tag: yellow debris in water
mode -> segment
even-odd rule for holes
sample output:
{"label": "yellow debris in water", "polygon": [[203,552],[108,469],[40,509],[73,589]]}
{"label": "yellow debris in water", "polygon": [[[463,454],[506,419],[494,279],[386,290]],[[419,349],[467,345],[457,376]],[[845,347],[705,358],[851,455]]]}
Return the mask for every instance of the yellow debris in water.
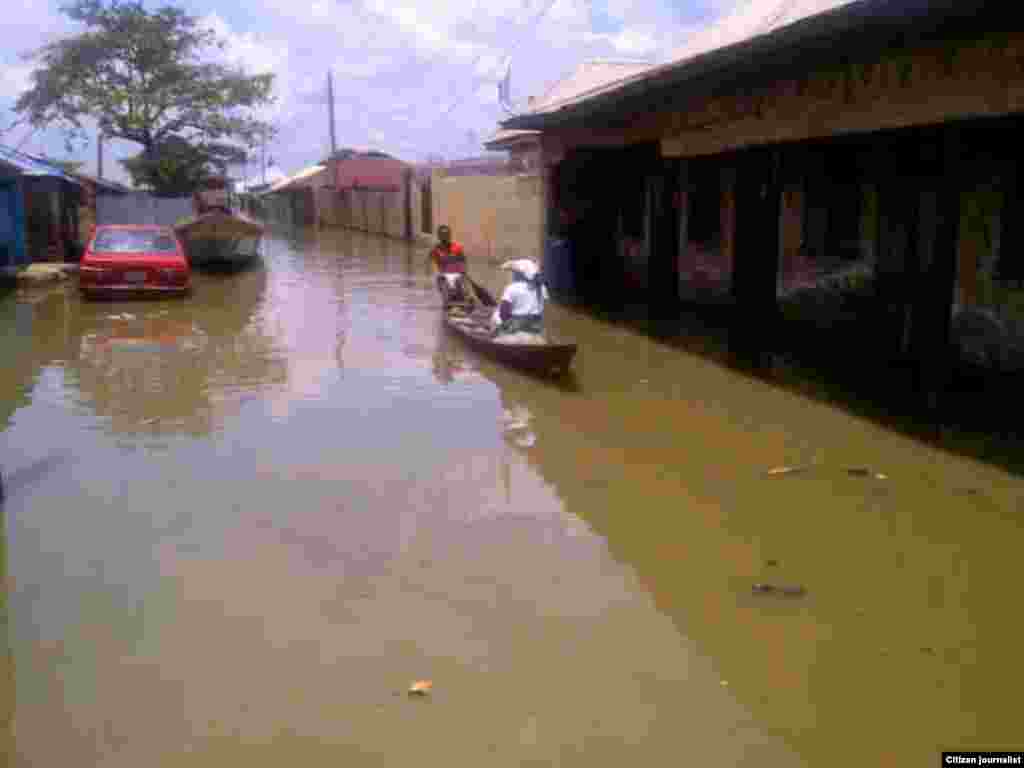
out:
{"label": "yellow debris in water", "polygon": [[412,695],[426,695],[432,688],[432,682],[428,680],[420,680],[413,683],[409,688],[409,693]]}
{"label": "yellow debris in water", "polygon": [[790,474],[804,471],[809,468],[808,465],[800,465],[798,466],[781,466],[770,469],[766,472],[769,476]]}

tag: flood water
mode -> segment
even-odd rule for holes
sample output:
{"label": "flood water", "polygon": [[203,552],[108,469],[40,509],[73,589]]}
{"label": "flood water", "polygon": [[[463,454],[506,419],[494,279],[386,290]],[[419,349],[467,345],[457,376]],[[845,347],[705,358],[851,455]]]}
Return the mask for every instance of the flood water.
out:
{"label": "flood water", "polygon": [[[238,275],[199,275],[194,296],[183,302],[83,304],[70,287],[1,298],[0,459],[6,482],[3,552],[8,657],[0,709],[12,722],[2,744],[11,766],[386,766],[935,765],[941,749],[1021,748],[1019,558],[1024,546],[1022,479],[939,451],[865,421],[568,309],[550,309],[551,330],[580,342],[574,380],[560,386],[541,383],[476,358],[442,332],[438,301],[420,248],[359,235],[305,233],[270,238],[263,267]],[[805,586],[803,598],[751,593],[757,582]],[[410,683],[432,680],[429,696],[409,698]],[[772,467],[802,465],[804,473],[766,475]]]}

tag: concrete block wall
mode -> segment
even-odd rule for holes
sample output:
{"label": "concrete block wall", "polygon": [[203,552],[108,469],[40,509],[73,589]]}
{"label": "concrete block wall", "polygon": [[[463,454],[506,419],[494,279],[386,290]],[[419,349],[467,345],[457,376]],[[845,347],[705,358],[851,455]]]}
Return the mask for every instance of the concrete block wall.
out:
{"label": "concrete block wall", "polygon": [[402,190],[351,189],[342,191],[338,198],[337,226],[389,237],[401,239],[405,237],[405,221],[404,194]]}
{"label": "concrete block wall", "polygon": [[446,177],[442,170],[436,170],[432,179],[435,227],[445,223],[451,226],[454,238],[465,246],[469,263],[494,264],[508,259],[527,257],[539,260],[543,257],[538,253],[542,220],[542,177],[536,174]]}
{"label": "concrete block wall", "polygon": [[334,190],[324,187],[317,187],[315,191],[318,226],[320,228],[331,228],[341,226],[341,200]]}

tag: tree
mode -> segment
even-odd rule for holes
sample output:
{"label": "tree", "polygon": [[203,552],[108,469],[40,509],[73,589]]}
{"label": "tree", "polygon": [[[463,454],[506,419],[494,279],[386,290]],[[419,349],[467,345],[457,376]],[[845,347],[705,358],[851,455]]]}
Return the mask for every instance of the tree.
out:
{"label": "tree", "polygon": [[55,160],[46,158],[47,162],[58,167],[67,174],[74,174],[78,173],[85,163],[81,161],[65,160]]}
{"label": "tree", "polygon": [[190,194],[200,183],[216,174],[225,175],[228,164],[244,162],[246,156],[244,150],[232,145],[211,143],[201,146],[196,146],[177,136],[171,136],[155,148],[151,156],[144,151],[122,161],[122,165],[130,175],[134,186],[152,190],[160,196],[178,196]]}
{"label": "tree", "polygon": [[161,178],[179,179],[177,172],[166,174],[155,171],[161,167],[160,152],[171,149],[174,163],[183,161],[180,142],[186,142],[208,158],[218,158],[222,148],[235,141],[249,147],[273,130],[267,123],[255,117],[255,110],[272,103],[273,74],[249,76],[243,70],[203,59],[226,45],[214,32],[202,26],[198,18],[168,4],[149,12],[139,0],[72,0],[60,10],[86,27],[84,32],[56,41],[26,56],[38,63],[31,75],[31,88],[20,96],[14,109],[36,127],[61,127],[70,141],[85,138],[85,119],[95,118],[104,137],[121,139],[141,145],[143,160],[135,167],[157,185],[154,190],[163,193]]}

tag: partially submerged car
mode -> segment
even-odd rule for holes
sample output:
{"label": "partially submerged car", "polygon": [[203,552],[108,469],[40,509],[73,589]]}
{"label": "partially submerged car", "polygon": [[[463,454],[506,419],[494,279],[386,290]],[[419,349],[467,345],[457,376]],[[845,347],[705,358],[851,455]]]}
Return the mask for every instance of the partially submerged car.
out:
{"label": "partially submerged car", "polygon": [[100,225],[94,232],[80,262],[79,283],[82,293],[88,298],[111,298],[133,296],[172,295],[184,295],[189,292],[191,283],[190,266],[182,245],[171,228],[152,225]]}

